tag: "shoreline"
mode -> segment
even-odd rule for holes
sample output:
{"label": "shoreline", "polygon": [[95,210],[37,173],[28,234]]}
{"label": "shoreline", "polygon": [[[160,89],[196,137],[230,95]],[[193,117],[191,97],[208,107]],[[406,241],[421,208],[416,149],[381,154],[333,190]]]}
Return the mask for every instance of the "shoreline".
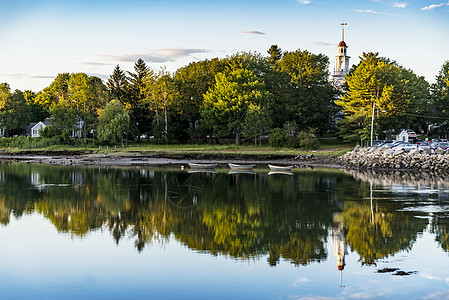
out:
{"label": "shoreline", "polygon": [[255,164],[259,166],[270,164],[293,165],[301,168],[312,167],[319,167],[340,168],[344,167],[338,157],[306,155],[292,156],[275,155],[235,154],[214,154],[192,153],[181,154],[177,153],[167,153],[147,154],[137,153],[115,154],[91,154],[69,153],[58,153],[21,152],[17,153],[0,153],[0,163],[18,163],[73,166],[141,166],[186,165],[193,162],[198,163],[215,163],[227,167],[227,163]]}

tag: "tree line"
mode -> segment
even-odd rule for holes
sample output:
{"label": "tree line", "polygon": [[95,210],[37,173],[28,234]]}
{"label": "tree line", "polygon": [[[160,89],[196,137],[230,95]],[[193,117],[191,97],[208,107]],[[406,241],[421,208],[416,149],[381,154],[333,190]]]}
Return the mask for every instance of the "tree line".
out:
{"label": "tree line", "polygon": [[41,134],[44,138],[53,138],[59,143],[74,142],[70,135],[75,125],[83,123],[83,130],[77,141],[86,142],[88,138],[94,138],[104,143],[116,144],[123,143],[124,139],[153,136],[155,141],[161,143],[182,143],[196,141],[212,142],[223,138],[235,140],[235,144],[240,144],[243,138],[260,144],[262,137],[269,135],[269,142],[271,146],[315,147],[314,135],[332,132],[347,140],[369,139],[371,121],[374,114],[374,130],[377,137],[384,138],[393,134],[392,129],[409,128],[419,132],[444,134],[448,128],[447,120],[449,116],[449,61],[444,64],[434,84],[430,85],[424,78],[377,53],[363,53],[359,64],[353,66],[346,78],[346,86],[341,90],[334,89],[329,71],[329,58],[322,54],[313,54],[306,50],[283,51],[276,45],[272,45],[265,56],[259,53],[243,52],[221,59],[217,58],[190,63],[173,73],[167,72],[164,67],[158,71],[151,68],[141,59],[136,62],[132,72],[126,72],[117,65],[106,82],[97,77],[81,73],[59,73],[50,85],[39,92],[11,90],[7,83],[0,84],[0,127],[4,128],[6,137],[21,134],[29,123],[51,118],[51,125],[46,127]]}

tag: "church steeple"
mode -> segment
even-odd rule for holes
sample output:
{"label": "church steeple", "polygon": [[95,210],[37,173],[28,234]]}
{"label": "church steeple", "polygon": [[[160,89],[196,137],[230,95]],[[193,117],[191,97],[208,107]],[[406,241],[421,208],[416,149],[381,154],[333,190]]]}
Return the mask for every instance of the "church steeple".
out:
{"label": "church steeple", "polygon": [[343,22],[340,24],[342,27],[342,39],[338,46],[338,54],[336,57],[336,64],[333,77],[334,81],[334,85],[338,88],[340,88],[344,85],[345,79],[345,75],[349,73],[349,61],[350,57],[347,54],[347,49],[348,47],[344,40],[344,27],[348,24]]}

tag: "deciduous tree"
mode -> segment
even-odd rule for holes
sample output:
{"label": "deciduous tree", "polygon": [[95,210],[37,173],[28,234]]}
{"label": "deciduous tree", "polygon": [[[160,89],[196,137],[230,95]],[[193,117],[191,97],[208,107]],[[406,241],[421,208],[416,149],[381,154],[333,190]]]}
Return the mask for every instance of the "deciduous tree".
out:
{"label": "deciduous tree", "polygon": [[124,137],[128,131],[130,124],[130,118],[128,114],[125,110],[121,103],[117,100],[111,100],[106,106],[99,116],[97,129],[98,131],[98,139],[101,141],[111,143],[117,143],[121,142],[123,148],[123,141]]}
{"label": "deciduous tree", "polygon": [[265,89],[264,83],[257,80],[252,71],[239,67],[235,67],[227,72],[216,74],[216,84],[204,95],[204,105],[202,115],[207,126],[213,128],[214,132],[217,136],[222,137],[232,133],[235,135],[235,143],[239,146],[244,122],[250,104],[264,106],[269,102],[271,95]]}

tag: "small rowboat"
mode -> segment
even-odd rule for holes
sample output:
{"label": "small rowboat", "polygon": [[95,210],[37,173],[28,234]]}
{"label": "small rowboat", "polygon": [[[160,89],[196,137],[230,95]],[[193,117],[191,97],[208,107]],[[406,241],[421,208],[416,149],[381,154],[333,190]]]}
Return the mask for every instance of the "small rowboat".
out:
{"label": "small rowboat", "polygon": [[248,165],[244,165],[228,163],[229,167],[234,170],[252,170],[255,166],[254,164]]}
{"label": "small rowboat", "polygon": [[292,176],[293,174],[293,172],[291,171],[271,171],[267,174],[270,175],[279,174],[284,175],[288,175]]}
{"label": "small rowboat", "polygon": [[268,164],[268,168],[269,167],[271,171],[292,171],[290,170],[294,167],[292,165],[288,166],[279,166]]}
{"label": "small rowboat", "polygon": [[228,173],[229,175],[234,174],[248,174],[255,175],[256,173],[252,170],[235,169],[231,169]]}
{"label": "small rowboat", "polygon": [[213,169],[215,168],[217,164],[209,164],[193,163],[188,163],[189,167],[192,169],[203,169],[201,170],[208,169]]}
{"label": "small rowboat", "polygon": [[210,173],[215,174],[218,172],[214,169],[191,169],[187,172],[190,174],[197,173]]}

